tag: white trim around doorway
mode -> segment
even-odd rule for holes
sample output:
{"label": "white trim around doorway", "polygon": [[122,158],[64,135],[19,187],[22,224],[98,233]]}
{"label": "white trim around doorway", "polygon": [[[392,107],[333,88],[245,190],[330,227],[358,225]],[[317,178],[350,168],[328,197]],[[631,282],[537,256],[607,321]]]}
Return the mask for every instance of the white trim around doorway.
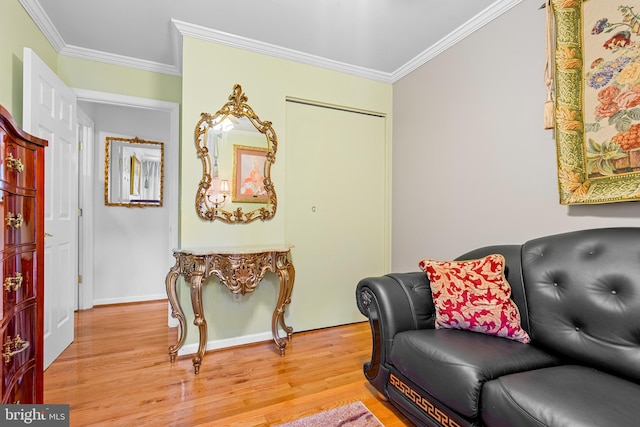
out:
{"label": "white trim around doorway", "polygon": [[[174,170],[179,171],[179,113],[180,105],[177,103],[96,91],[74,88],[79,101],[127,107],[141,108],[166,112],[170,114],[170,130],[169,141],[165,149],[165,162],[171,162]],[[170,210],[170,222],[169,237],[172,249],[178,247],[178,211],[179,207],[178,192],[178,179],[172,179],[165,183],[164,187],[165,195],[164,199]],[[83,292],[80,292],[79,309],[87,309],[93,307],[93,250],[85,250],[80,255],[83,268]],[[83,211],[83,217],[81,234],[84,240],[84,247],[93,247],[93,234],[92,207],[89,211]],[[84,179],[95,179],[95,171],[89,170],[85,172]],[[177,326],[177,320],[169,316],[168,326]],[[84,205],[86,210],[91,204],[87,201]],[[84,193],[79,197],[85,197]]]}

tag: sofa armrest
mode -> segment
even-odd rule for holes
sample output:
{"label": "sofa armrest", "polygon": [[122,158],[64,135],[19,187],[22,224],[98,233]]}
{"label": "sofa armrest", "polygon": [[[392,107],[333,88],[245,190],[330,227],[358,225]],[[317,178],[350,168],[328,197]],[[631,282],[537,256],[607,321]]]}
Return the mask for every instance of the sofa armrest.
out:
{"label": "sofa armrest", "polygon": [[362,279],[358,284],[356,290],[356,301],[360,312],[368,318],[371,327],[373,343],[371,361],[364,364],[364,372],[367,379],[382,393],[386,379],[380,371],[386,363],[393,339],[396,334],[403,331],[416,329],[433,328],[435,319],[435,308],[433,304],[429,282],[424,272],[412,272],[410,273],[395,273],[382,276]]}

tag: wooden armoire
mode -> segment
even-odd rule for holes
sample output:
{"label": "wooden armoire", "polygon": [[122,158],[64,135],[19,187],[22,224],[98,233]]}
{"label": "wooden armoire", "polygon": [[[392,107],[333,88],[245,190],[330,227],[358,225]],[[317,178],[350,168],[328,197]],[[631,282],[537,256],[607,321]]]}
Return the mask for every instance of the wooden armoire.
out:
{"label": "wooden armoire", "polygon": [[0,330],[2,355],[2,404],[29,403],[43,403],[43,352],[44,262],[44,149],[48,143],[21,130],[7,110],[0,105],[0,208],[4,231],[1,235],[0,248],[2,252],[2,281]]}

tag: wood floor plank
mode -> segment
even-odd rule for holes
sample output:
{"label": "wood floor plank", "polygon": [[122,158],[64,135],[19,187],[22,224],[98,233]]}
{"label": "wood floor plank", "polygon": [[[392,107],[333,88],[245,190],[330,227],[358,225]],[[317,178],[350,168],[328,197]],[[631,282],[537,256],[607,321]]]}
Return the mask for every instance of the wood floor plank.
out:
{"label": "wood floor plank", "polygon": [[376,392],[363,376],[362,365],[370,359],[371,335],[367,322],[295,334],[284,358],[280,356],[272,341],[207,352],[198,375],[194,375],[191,356],[180,357],[175,363],[169,363],[168,346],[176,342],[177,328],[167,328],[167,301],[97,307],[76,313],[76,339],[44,373],[44,396],[46,404],[65,403],[70,405],[70,423],[71,427],[98,426],[208,427],[213,426],[254,427],[276,425],[361,400],[386,427],[400,427],[413,425],[389,403],[379,399]]}

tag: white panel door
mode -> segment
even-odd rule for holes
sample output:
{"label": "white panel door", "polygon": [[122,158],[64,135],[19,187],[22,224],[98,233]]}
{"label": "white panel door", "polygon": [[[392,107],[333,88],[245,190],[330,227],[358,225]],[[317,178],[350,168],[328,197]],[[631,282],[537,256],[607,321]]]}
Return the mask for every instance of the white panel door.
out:
{"label": "white panel door", "polygon": [[24,95],[23,128],[30,133],[47,140],[49,144],[45,151],[45,207],[44,290],[44,368],[48,367],[74,339],[74,311],[77,306],[76,295],[78,265],[77,254],[78,198],[77,172],[78,162],[78,147],[76,139],[76,115],[77,101],[75,93],[63,83],[53,71],[29,48],[25,48],[23,56],[24,68]]}
{"label": "white panel door", "polygon": [[292,253],[296,274],[288,322],[298,331],[315,329],[366,320],[358,311],[355,300],[355,286],[360,279],[386,273],[388,252],[386,246],[387,214],[385,118],[371,115],[287,102],[286,117],[286,139],[285,228],[286,242],[294,245]]}

